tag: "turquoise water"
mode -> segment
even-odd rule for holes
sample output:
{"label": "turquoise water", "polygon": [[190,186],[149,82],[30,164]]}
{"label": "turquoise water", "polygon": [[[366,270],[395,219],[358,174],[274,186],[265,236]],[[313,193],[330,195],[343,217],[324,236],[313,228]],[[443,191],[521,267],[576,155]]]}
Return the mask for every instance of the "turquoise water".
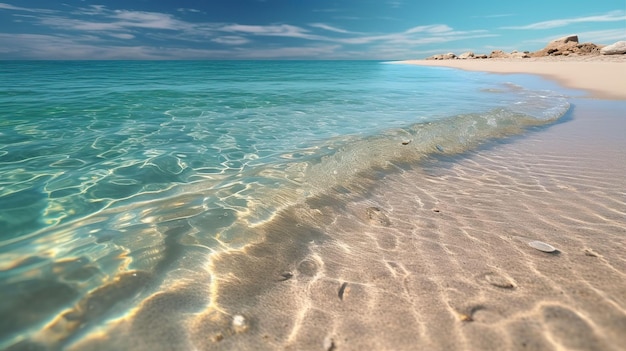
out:
{"label": "turquoise water", "polygon": [[[60,349],[97,332],[106,322],[124,315],[143,299],[173,284],[170,276],[184,265],[205,267],[213,254],[237,250],[259,239],[252,229],[274,220],[281,209],[359,182],[362,177],[403,164],[413,165],[432,154],[454,154],[467,151],[491,139],[522,133],[531,126],[553,123],[570,108],[566,98],[556,92],[528,90],[504,76],[367,61],[288,61],[58,62],[37,61],[0,63],[0,287],[3,291],[0,312],[4,317],[0,325],[0,348],[34,340]],[[49,331],[70,308],[77,324],[50,338]],[[126,302],[121,305],[102,298],[102,288],[118,285],[113,296]],[[82,305],[96,302],[98,313],[89,313]]]}

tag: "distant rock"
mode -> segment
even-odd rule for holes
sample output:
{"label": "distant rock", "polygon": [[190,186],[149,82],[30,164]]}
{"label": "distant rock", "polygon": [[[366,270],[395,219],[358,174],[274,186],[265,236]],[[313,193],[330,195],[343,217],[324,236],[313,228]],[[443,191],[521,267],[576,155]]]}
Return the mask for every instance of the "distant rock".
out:
{"label": "distant rock", "polygon": [[601,53],[601,47],[595,44],[591,43],[583,43],[577,45],[577,51],[576,53],[580,55],[585,55],[590,54],[597,55]]}
{"label": "distant rock", "polygon": [[456,59],[457,57],[455,54],[450,52],[451,53],[441,54],[437,54],[426,58],[426,60],[441,60]]}
{"label": "distant rock", "polygon": [[532,55],[536,57],[545,56],[550,56],[569,55],[572,49],[576,47],[578,43],[578,35],[571,35],[553,40],[548,43],[543,49],[536,52]]}
{"label": "distant rock", "polygon": [[531,57],[525,52],[521,52],[515,51],[510,54],[511,59],[512,58],[527,58]]}
{"label": "distant rock", "polygon": [[501,50],[495,50],[494,52],[493,50],[489,56],[489,58],[508,58],[511,56],[508,54]]}
{"label": "distant rock", "polygon": [[441,60],[443,59],[443,55],[441,54],[437,54],[426,58],[426,60]]}
{"label": "distant rock", "polygon": [[626,54],[626,41],[619,41],[615,43],[604,47],[599,51],[603,55],[617,55]]}
{"label": "distant rock", "polygon": [[571,35],[569,36],[568,36],[553,40],[546,45],[546,49],[550,49],[554,48],[558,49],[564,47],[574,46],[579,43],[578,36],[576,35]]}
{"label": "distant rock", "polygon": [[609,55],[615,55],[626,54],[626,41],[620,41],[614,44],[604,47],[591,43],[579,43],[578,35],[571,35],[550,41],[543,49],[533,52],[526,51],[522,52],[514,51],[509,54],[501,50],[494,50],[489,55],[481,54],[477,55],[470,51],[461,54],[457,57],[454,53],[440,54],[431,56],[425,59],[430,60],[464,59],[511,58],[518,58],[522,59],[532,57],[557,56],[574,56]]}
{"label": "distant rock", "polygon": [[579,44],[577,35],[566,36],[552,41],[543,49],[529,55],[535,57],[550,56],[591,55],[596,55],[600,54],[600,47],[592,43],[585,43]]}

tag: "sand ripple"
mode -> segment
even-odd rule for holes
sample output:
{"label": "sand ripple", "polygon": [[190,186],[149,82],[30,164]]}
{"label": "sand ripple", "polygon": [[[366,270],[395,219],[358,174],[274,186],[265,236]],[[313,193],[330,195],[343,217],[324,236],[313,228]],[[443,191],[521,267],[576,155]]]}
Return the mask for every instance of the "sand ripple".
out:
{"label": "sand ripple", "polygon": [[[355,184],[347,184],[335,193],[316,196],[297,206],[287,208],[263,225],[247,229],[257,242],[217,253],[201,245],[178,242],[188,224],[171,223],[163,235],[171,242],[166,261],[155,268],[168,270],[163,279],[140,275],[143,285],[135,285],[137,276],[128,276],[80,301],[19,348],[41,343],[72,350],[130,349],[168,350],[177,349],[200,350],[418,350],[503,350],[617,350],[626,343],[626,241],[626,178],[626,145],[618,130],[624,130],[624,121],[612,120],[603,126],[598,120],[577,118],[590,115],[599,107],[587,102],[588,110],[572,114],[573,121],[539,131],[526,138],[487,145],[480,150],[459,156],[431,158],[413,166],[397,165],[391,175],[372,171]],[[131,309],[109,308],[108,324],[90,327],[88,316],[100,313],[99,304],[110,304],[106,288]],[[555,246],[559,250],[548,254],[527,245],[536,240]],[[68,336],[66,327],[86,329]]]}

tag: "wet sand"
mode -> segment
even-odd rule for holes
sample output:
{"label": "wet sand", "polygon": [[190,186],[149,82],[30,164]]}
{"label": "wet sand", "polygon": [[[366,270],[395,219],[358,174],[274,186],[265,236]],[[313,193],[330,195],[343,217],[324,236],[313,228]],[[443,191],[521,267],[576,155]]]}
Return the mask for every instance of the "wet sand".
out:
{"label": "wet sand", "polygon": [[[626,120],[618,113],[625,103],[582,100],[575,101],[572,111],[560,123],[533,131],[528,136],[513,138],[483,146],[480,150],[449,158],[432,157],[415,167],[398,166],[398,170],[383,176],[369,176],[368,195],[363,197],[363,185],[338,189],[336,194],[317,198],[282,213],[282,217],[265,229],[268,240],[237,255],[227,255],[214,261],[214,269],[222,275],[232,277],[219,284],[217,302],[229,316],[242,315],[250,324],[246,331],[238,334],[225,318],[226,329],[205,331],[217,336],[215,346],[221,349],[370,350],[619,350],[626,342],[626,230],[626,141],[621,131],[626,130]],[[558,251],[547,254],[528,245],[535,240],[554,246]]]}
{"label": "wet sand", "polygon": [[[219,284],[217,304],[224,307],[224,316],[244,315],[249,325],[244,333],[237,333],[225,316],[224,330],[211,329],[219,349],[360,350],[491,350],[619,350],[626,342],[626,235],[626,119],[622,115],[626,102],[582,99],[572,99],[572,109],[558,124],[534,129],[529,134],[483,145],[479,150],[452,157],[431,157],[418,165],[391,165],[387,170],[363,176],[362,181],[283,212],[280,218],[264,229],[267,240],[236,255],[226,255],[213,261],[215,272],[233,277]],[[537,240],[556,247],[556,252],[545,253],[528,245]],[[621,95],[623,91],[600,95],[609,99]],[[582,81],[580,86],[599,87]]]}

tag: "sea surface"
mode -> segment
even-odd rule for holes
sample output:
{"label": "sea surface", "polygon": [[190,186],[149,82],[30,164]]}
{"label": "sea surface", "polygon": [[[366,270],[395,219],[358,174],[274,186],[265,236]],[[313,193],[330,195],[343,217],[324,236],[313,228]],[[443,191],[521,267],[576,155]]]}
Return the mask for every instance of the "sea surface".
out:
{"label": "sea surface", "polygon": [[[250,244],[265,240],[259,229],[279,219],[282,210],[315,198],[339,192],[356,192],[366,198],[369,186],[383,175],[417,166],[428,157],[462,154],[490,141],[533,132],[558,121],[571,108],[563,90],[538,78],[527,76],[509,76],[370,61],[2,61],[0,69],[0,349],[46,348],[51,349],[80,349],[106,343],[110,328],[126,320],[152,319],[151,326],[175,323],[162,315],[139,315],[140,307],[166,291],[180,291],[182,285],[196,286],[197,299],[186,296],[176,303],[195,313],[220,309],[212,287],[220,279],[211,268],[213,257],[243,250]],[[296,240],[285,233],[285,241]]]}

